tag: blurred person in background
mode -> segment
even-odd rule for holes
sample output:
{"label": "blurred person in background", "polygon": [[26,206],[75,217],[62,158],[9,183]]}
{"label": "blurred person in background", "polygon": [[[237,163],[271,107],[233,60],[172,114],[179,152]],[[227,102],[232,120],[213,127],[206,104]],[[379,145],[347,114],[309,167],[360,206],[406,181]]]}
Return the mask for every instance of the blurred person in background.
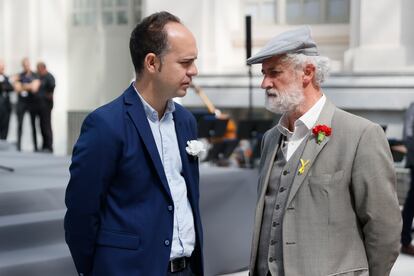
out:
{"label": "blurred person in background", "polygon": [[6,140],[8,133],[9,125],[12,108],[10,100],[10,94],[13,90],[13,87],[9,80],[8,76],[5,75],[5,65],[3,60],[0,60],[0,140]]}
{"label": "blurred person in background", "polygon": [[248,64],[261,64],[263,76],[261,87],[265,90],[266,108],[274,113],[283,114],[277,125],[265,133],[262,144],[262,154],[259,169],[258,196],[250,266],[251,276],[288,275],[319,276],[323,275],[364,276],[385,276],[389,274],[399,252],[399,242],[401,230],[401,215],[396,193],[396,180],[393,161],[387,139],[381,127],[365,119],[340,110],[324,95],[321,86],[329,71],[329,58],[320,56],[309,27],[302,27],[281,34],[273,38],[258,53],[247,60]]}
{"label": "blurred person in background", "polygon": [[414,256],[414,246],[412,243],[412,229],[414,214],[414,103],[411,103],[409,107],[406,112],[404,126],[404,142],[407,150],[406,155],[406,166],[410,171],[411,178],[409,190],[406,197],[402,213],[403,221],[403,227],[401,237],[401,245],[402,243],[401,252],[413,256]]}
{"label": "blurred person in background", "polygon": [[175,16],[167,12],[159,12],[144,18],[132,32],[130,40],[130,51],[137,79],[116,99],[92,112],[84,120],[79,138],[74,147],[70,169],[70,179],[66,192],[65,237],[79,275],[112,276],[120,275],[177,276],[203,275],[202,252],[202,233],[199,206],[199,179],[197,149],[191,146],[197,138],[196,121],[192,114],[171,99],[185,96],[194,76],[198,73],[195,63],[198,53],[194,36]]}
{"label": "blurred person in background", "polygon": [[53,75],[48,71],[45,62],[38,62],[37,67],[37,73],[40,81],[40,85],[38,90],[36,94],[34,95],[37,99],[38,109],[40,121],[40,126],[42,137],[43,142],[42,147],[42,151],[52,153],[53,151],[53,135],[51,121],[51,113],[53,106],[53,97],[55,86],[55,79]]}
{"label": "blurred person in background", "polygon": [[23,124],[24,115],[29,111],[32,131],[32,135],[34,151],[38,151],[37,140],[36,121],[38,106],[35,101],[34,94],[38,91],[40,84],[37,74],[32,71],[30,66],[30,62],[28,58],[23,58],[22,63],[23,71],[15,77],[16,79],[14,84],[15,90],[18,95],[18,100],[16,108],[17,122],[17,150],[21,152],[21,144]]}

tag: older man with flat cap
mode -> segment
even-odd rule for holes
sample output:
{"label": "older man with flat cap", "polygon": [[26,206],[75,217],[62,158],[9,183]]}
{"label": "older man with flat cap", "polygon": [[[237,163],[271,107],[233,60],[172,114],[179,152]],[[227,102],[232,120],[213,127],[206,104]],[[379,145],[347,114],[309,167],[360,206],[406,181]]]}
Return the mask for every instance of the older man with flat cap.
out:
{"label": "older man with flat cap", "polygon": [[321,84],[328,74],[329,60],[325,57],[319,56],[316,44],[312,39],[309,26],[281,34],[274,38],[259,52],[247,60],[248,64],[262,63],[263,80],[261,86],[265,90],[266,108],[275,113],[283,114],[278,124],[267,132],[263,138],[259,177],[258,193],[250,268],[250,275],[267,276],[310,276],[333,275],[349,276],[353,275],[376,276],[388,275],[398,255],[401,226],[401,217],[395,189],[395,175],[392,158],[384,132],[379,125],[341,110],[328,100],[321,89]]}

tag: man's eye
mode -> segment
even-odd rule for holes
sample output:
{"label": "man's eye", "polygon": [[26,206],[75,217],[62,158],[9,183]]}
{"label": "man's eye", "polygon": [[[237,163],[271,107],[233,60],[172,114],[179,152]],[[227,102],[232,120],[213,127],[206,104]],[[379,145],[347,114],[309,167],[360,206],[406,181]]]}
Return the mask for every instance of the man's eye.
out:
{"label": "man's eye", "polygon": [[279,71],[273,70],[275,71],[270,71],[269,74],[271,76],[277,76],[281,74],[283,72]]}

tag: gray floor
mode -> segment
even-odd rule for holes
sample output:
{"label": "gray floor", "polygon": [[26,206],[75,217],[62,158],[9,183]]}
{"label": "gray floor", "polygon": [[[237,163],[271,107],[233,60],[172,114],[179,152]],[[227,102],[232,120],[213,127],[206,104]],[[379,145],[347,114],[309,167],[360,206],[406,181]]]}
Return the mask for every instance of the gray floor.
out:
{"label": "gray floor", "polygon": [[[0,144],[0,165],[14,168],[14,172],[10,172],[0,169],[0,275],[15,276],[29,276],[52,275],[67,276],[76,274],[69,252],[64,241],[62,220],[65,212],[64,193],[69,177],[68,169],[70,161],[68,157],[58,157],[48,154],[24,152],[20,153],[7,149],[7,145]],[[256,172],[252,170],[243,170],[235,168],[223,168],[203,166],[200,176],[200,206],[204,227],[204,250],[206,275],[215,275],[230,271],[236,271],[248,265],[250,240],[253,219],[245,219],[253,217],[256,190],[255,185],[257,177]]]}
{"label": "gray floor", "polygon": [[[0,275],[15,276],[27,276],[56,275],[63,276],[76,275],[67,247],[63,241],[62,220],[65,209],[63,202],[64,190],[69,176],[68,173],[69,157],[57,157],[45,154],[19,153],[4,151],[0,144],[0,165],[15,167],[14,174],[0,169]],[[244,244],[239,260],[227,259],[233,255],[225,250],[233,250],[237,242],[230,238],[240,239],[233,235],[227,235],[226,242],[232,246],[218,243],[219,238],[215,231],[229,231],[229,227],[235,221],[228,221],[214,225],[214,221],[230,217],[225,212],[232,212],[232,206],[240,202],[229,200],[219,200],[226,203],[212,205],[207,199],[201,202],[204,210],[212,211],[203,213],[207,217],[204,223],[212,226],[213,232],[206,229],[211,235],[205,232],[206,250],[210,252],[216,252],[215,257],[208,260],[210,269],[208,276],[222,274],[217,272],[228,266],[232,269],[241,266],[246,262],[248,254],[246,246],[249,241]],[[236,195],[234,187],[223,185],[223,178],[233,178],[239,183],[248,177],[255,177],[243,171],[215,168],[202,175],[202,187],[207,191],[224,192]],[[391,276],[414,276],[414,257],[400,255],[392,271]],[[247,271],[237,273],[225,275],[240,276],[247,276]],[[247,193],[251,193],[249,185],[243,187]],[[248,226],[244,235],[248,235],[250,230]],[[240,219],[250,222],[241,215]],[[240,215],[240,207],[235,207]],[[219,213],[213,208],[221,208]],[[248,178],[247,182],[255,181]],[[233,215],[231,219],[239,218]],[[234,176],[228,177],[229,173]],[[238,191],[243,192],[239,187]],[[243,195],[238,193],[238,197]],[[205,167],[201,168],[206,171]]]}
{"label": "gray floor", "polygon": [[[405,255],[400,255],[397,260],[394,266],[390,275],[393,276],[413,276],[414,274],[414,257],[409,256]],[[230,274],[223,274],[220,276],[248,276],[248,272],[247,271],[243,271],[243,272],[234,273]]]}

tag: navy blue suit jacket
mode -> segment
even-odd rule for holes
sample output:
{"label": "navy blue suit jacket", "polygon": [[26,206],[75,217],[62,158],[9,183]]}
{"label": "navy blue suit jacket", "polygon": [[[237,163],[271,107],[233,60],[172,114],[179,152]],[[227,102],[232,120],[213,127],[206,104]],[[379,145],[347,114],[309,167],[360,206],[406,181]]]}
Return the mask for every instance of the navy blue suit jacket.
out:
{"label": "navy blue suit jacket", "polygon": [[[89,114],[82,125],[80,136],[74,148],[70,170],[71,177],[67,188],[65,201],[67,208],[64,224],[66,241],[68,245],[78,272],[86,275],[125,276],[161,276],[166,274],[170,255],[173,230],[173,202],[161,160],[141,101],[131,85],[120,97]],[[196,123],[192,114],[176,103],[176,109],[173,114],[183,168],[182,174],[185,179],[189,201],[193,211],[196,234],[196,246],[191,259],[191,267],[196,275],[203,275],[202,256],[202,232],[199,208],[199,183],[198,160],[186,153],[185,149],[187,141],[197,139]]]}
{"label": "navy blue suit jacket", "polygon": [[411,103],[407,110],[405,114],[404,129],[404,141],[407,148],[406,161],[406,167],[414,169],[414,102],[412,103]]}

